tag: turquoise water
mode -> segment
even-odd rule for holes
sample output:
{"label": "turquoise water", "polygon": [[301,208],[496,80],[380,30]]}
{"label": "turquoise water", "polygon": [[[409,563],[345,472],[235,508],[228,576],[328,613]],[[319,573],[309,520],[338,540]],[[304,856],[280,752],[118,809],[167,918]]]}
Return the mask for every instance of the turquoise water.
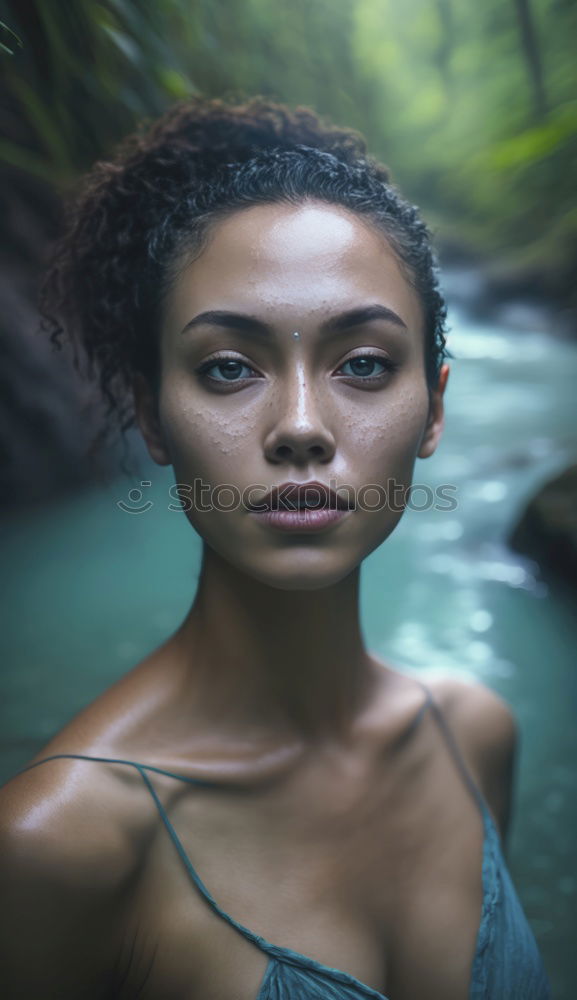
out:
{"label": "turquoise water", "polygon": [[[576,671],[577,631],[574,599],[567,588],[544,583],[535,564],[510,552],[503,543],[516,515],[535,488],[577,455],[575,388],[577,381],[577,345],[551,338],[525,310],[524,328],[481,326],[454,308],[449,345],[454,355],[447,396],[445,436],[435,457],[417,463],[414,482],[434,490],[444,483],[455,487],[455,510],[408,510],[391,538],[365,562],[362,581],[362,616],[368,646],[377,654],[426,674],[437,670],[480,679],[504,696],[514,708],[522,734],[516,798],[509,850],[510,868],[547,965],[557,1000],[570,1000],[575,994],[574,934],[577,893],[576,835],[577,829],[577,675]],[[123,481],[77,495],[45,509],[9,517],[0,528],[5,596],[2,629],[2,752],[0,780],[9,776],[78,710],[165,638],[181,620],[192,599],[198,574],[200,543],[182,513],[167,510],[167,491],[173,480],[169,470],[144,465],[142,477],[153,483],[143,491],[154,506],[141,515],[124,513],[116,506],[138,482]],[[423,505],[426,494],[415,492],[415,503]]]}

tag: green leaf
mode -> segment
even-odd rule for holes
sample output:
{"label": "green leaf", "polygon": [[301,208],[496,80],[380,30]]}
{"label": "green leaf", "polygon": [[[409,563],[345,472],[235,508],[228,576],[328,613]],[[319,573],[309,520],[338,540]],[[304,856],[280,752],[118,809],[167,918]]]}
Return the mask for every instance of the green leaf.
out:
{"label": "green leaf", "polygon": [[[23,42],[15,32],[3,22],[0,20],[0,31],[5,32],[13,39],[19,48],[23,48]],[[10,47],[2,42],[0,42],[0,49],[10,55],[15,55],[15,50],[10,48]]]}

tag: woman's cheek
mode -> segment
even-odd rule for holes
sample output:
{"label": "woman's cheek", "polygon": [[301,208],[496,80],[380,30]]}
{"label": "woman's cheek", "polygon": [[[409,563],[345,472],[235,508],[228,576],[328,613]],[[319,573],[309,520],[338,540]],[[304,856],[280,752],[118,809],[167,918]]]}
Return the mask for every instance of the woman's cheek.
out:
{"label": "woman's cheek", "polygon": [[362,449],[380,482],[391,477],[399,476],[404,480],[411,476],[425,427],[428,413],[428,398],[419,395],[401,398],[397,403],[388,408],[386,418],[381,422],[374,422],[366,427],[362,437]]}
{"label": "woman's cheek", "polygon": [[246,434],[244,438],[244,447],[228,435],[218,433],[218,429],[208,422],[205,415],[197,414],[195,418],[170,426],[170,451],[173,461],[175,482],[183,485],[198,511],[192,511],[195,529],[206,522],[206,517],[215,504],[217,509],[221,503],[226,509],[230,504],[235,510],[235,497],[240,497],[239,488],[244,489],[251,459],[246,453]]}

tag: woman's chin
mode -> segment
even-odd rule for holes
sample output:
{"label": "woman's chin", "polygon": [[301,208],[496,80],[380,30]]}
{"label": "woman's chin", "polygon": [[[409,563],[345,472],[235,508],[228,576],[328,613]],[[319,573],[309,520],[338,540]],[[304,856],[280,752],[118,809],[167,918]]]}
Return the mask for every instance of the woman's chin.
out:
{"label": "woman's chin", "polygon": [[260,582],[280,591],[293,592],[301,591],[304,592],[313,592],[323,590],[338,584],[350,574],[350,570],[340,575],[312,577],[310,574],[305,576],[296,574],[289,578],[280,579],[279,577],[267,579],[260,579]]}
{"label": "woman's chin", "polygon": [[235,568],[249,579],[280,591],[304,591],[311,592],[321,590],[336,585],[358,569],[361,560],[343,559],[331,558],[329,554],[306,552],[300,549],[291,553],[276,554],[269,559],[249,563],[244,560],[240,563],[235,561]]}

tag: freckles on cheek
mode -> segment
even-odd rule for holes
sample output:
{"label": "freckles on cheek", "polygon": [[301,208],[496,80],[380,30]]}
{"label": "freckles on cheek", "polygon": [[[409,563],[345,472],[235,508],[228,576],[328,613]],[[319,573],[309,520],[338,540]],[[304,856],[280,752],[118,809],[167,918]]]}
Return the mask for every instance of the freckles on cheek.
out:
{"label": "freckles on cheek", "polygon": [[413,462],[416,456],[426,422],[429,401],[420,397],[407,394],[388,404],[381,414],[374,414],[369,425],[363,419],[357,426],[354,420],[350,422],[352,437],[356,444],[358,452],[364,453],[369,460],[372,455],[378,462],[383,459],[394,462]]}
{"label": "freckles on cheek", "polygon": [[[232,471],[247,448],[254,447],[256,429],[255,420],[244,414],[242,420],[229,418],[221,412],[217,413],[190,401],[180,403],[173,395],[170,405],[165,406],[162,412],[162,426],[169,443],[173,464],[190,475],[201,476],[210,481],[225,480],[227,470]],[[233,462],[234,455],[238,461]]]}

